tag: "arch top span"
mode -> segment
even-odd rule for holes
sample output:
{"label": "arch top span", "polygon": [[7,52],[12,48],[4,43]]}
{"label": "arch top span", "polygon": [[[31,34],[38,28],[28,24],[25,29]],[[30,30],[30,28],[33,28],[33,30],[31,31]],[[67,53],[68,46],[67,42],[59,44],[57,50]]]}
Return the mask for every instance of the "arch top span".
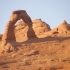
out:
{"label": "arch top span", "polygon": [[12,14],[17,14],[19,19],[17,20],[21,19],[28,25],[32,24],[32,21],[30,17],[25,10],[15,10],[17,11],[13,11]]}

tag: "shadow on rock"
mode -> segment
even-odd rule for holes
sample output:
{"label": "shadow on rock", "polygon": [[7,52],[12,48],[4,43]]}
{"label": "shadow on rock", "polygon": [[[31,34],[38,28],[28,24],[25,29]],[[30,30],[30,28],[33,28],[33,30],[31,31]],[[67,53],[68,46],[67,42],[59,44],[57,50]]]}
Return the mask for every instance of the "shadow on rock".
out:
{"label": "shadow on rock", "polygon": [[48,41],[57,41],[62,42],[60,41],[68,40],[69,39],[70,41],[70,37],[47,37],[43,38],[40,38],[36,39],[36,38],[28,40],[27,40],[21,43],[35,43]]}

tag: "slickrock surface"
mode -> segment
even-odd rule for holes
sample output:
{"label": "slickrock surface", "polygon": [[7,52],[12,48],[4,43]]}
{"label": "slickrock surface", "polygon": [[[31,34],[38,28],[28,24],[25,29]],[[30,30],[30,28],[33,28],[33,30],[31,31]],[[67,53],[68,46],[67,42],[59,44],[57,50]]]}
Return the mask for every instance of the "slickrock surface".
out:
{"label": "slickrock surface", "polygon": [[45,38],[40,38],[32,39],[25,41],[21,43],[18,43],[21,45],[17,45],[17,43],[13,42],[13,45],[17,46],[17,47],[19,50],[15,52],[5,53],[7,54],[1,54],[0,57],[0,70],[13,70],[11,69],[16,70],[70,70],[70,43],[69,45],[70,41],[70,37],[49,37]]}
{"label": "slickrock surface", "polygon": [[70,29],[70,24],[69,24],[64,20],[59,26],[55,28],[56,31],[60,33],[67,33]]}
{"label": "slickrock surface", "polygon": [[21,21],[16,24],[15,28],[15,32],[16,40],[19,41],[23,41],[29,38],[37,37],[38,39],[39,35],[41,35],[45,32],[47,32],[51,30],[50,26],[46,23],[44,22],[40,19],[35,19],[37,20],[33,20],[32,22],[32,26],[33,27],[29,28],[26,23],[25,25],[25,22]]}

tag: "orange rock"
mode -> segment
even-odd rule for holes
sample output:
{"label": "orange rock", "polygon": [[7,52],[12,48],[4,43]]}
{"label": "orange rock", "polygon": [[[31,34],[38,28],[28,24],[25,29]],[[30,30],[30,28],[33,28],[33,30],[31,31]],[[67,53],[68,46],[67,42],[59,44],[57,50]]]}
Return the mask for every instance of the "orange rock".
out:
{"label": "orange rock", "polygon": [[0,40],[1,40],[3,35],[1,33],[0,36]]}
{"label": "orange rock", "polygon": [[50,26],[46,23],[44,22],[40,19],[35,19],[37,20],[33,20],[32,23],[32,27],[28,27],[26,23],[22,21],[18,22],[17,23],[15,27],[15,33],[16,39],[22,41],[26,39],[35,37],[35,38],[39,35],[41,35],[45,32],[47,32],[51,30]]}
{"label": "orange rock", "polygon": [[[1,49],[3,47],[7,47],[7,43],[10,43],[9,41],[15,40],[16,42],[15,31],[14,33],[15,27],[15,25],[17,21],[21,19],[30,27],[32,27],[32,23],[31,19],[28,14],[27,14],[25,10],[16,10],[18,11],[13,11],[11,16],[9,20],[6,25],[6,27],[2,38],[2,42]],[[12,44],[10,44],[10,46],[8,47],[11,47],[12,46],[13,48]],[[8,48],[8,49],[9,49],[9,48]]]}

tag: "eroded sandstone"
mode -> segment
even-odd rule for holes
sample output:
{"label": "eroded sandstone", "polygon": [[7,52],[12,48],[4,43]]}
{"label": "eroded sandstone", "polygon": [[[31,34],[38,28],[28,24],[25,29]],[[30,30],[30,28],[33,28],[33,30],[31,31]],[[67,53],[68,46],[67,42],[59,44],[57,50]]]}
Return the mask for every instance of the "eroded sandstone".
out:
{"label": "eroded sandstone", "polygon": [[7,44],[8,43],[10,43],[9,47],[9,48],[6,48],[8,49],[9,52],[11,50],[9,49],[10,47],[11,49],[11,45],[13,48],[12,44],[8,41],[12,40],[10,41],[16,41],[15,35],[14,31],[16,22],[21,19],[30,27],[32,27],[32,23],[31,19],[25,10],[16,10],[18,11],[13,11],[11,16],[9,20],[6,25],[6,26],[2,39],[1,49],[3,49],[3,47],[5,52],[6,49],[5,48],[8,47]]}

